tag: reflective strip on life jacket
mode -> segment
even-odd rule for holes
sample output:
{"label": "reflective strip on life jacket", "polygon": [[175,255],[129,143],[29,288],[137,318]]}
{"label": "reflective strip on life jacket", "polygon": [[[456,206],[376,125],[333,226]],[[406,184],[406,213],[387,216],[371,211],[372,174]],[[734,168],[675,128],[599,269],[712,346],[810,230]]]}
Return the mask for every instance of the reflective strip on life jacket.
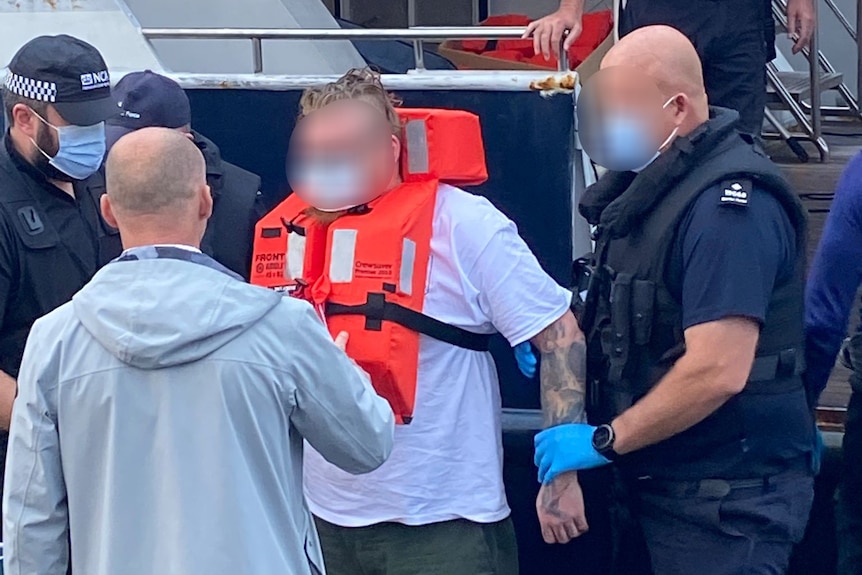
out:
{"label": "reflective strip on life jacket", "polygon": [[287,266],[285,272],[285,277],[292,280],[302,279],[304,275],[305,267],[306,237],[293,231],[288,233],[287,244]]}
{"label": "reflective strip on life jacket", "polygon": [[352,229],[337,229],[332,231],[330,243],[330,260],[328,277],[330,282],[335,283],[350,283],[353,279],[353,272],[355,264],[355,256],[358,230]]}
{"label": "reflective strip on life jacket", "polygon": [[414,275],[414,271],[416,260],[416,243],[408,238],[404,238],[402,242],[402,247],[401,264],[399,276],[399,290],[407,295],[412,295],[412,287]]}

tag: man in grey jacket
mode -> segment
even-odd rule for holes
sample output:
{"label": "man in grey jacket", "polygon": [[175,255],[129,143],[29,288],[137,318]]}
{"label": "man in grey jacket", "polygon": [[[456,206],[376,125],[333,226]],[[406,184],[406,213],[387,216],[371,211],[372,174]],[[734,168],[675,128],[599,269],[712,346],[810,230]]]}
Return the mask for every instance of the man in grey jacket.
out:
{"label": "man in grey jacket", "polygon": [[8,575],[65,575],[70,562],[74,572],[89,575],[223,575],[318,574],[324,571],[313,521],[306,508],[301,484],[303,439],[334,464],[352,473],[369,472],[383,463],[392,447],[393,417],[387,402],[376,395],[364,374],[337,348],[309,304],[240,282],[234,274],[198,251],[212,207],[202,156],[191,141],[172,129],[146,128],[126,137],[113,148],[107,163],[107,191],[102,207],[106,220],[120,229],[126,252],[104,268],[69,302],[36,322],[27,343],[12,420],[4,498],[5,566]]}

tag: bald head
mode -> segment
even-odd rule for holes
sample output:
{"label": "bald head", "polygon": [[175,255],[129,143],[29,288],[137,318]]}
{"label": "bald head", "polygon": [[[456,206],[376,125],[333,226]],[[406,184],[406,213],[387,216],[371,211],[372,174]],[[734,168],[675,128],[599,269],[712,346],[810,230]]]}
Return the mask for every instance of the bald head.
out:
{"label": "bald head", "polygon": [[132,215],[154,214],[172,211],[193,199],[201,185],[206,185],[206,169],[202,154],[190,140],[177,131],[163,128],[145,128],[129,134],[119,140],[111,150],[106,163],[106,177],[107,191],[115,210]]}
{"label": "bald head", "polygon": [[200,151],[189,138],[175,130],[163,128],[144,128],[124,136],[112,147],[106,162],[106,192],[102,202],[103,213],[109,224],[119,227],[125,248],[132,247],[126,240],[138,236],[140,241],[130,240],[139,245],[163,243],[178,243],[198,245],[211,211],[212,202],[206,180],[206,168],[204,159]]}
{"label": "bald head", "polygon": [[677,137],[687,135],[709,120],[709,106],[705,92],[701,64],[697,53],[690,41],[680,32],[668,26],[649,26],[638,29],[623,37],[604,57],[599,71],[589,78],[579,96],[578,107],[579,130],[584,148],[600,165],[616,171],[639,171],[645,169],[662,153],[670,149]]}
{"label": "bald head", "polygon": [[668,97],[680,93],[684,94],[694,102],[702,102],[701,106],[706,114],[707,104],[701,62],[695,48],[685,35],[672,27],[661,25],[655,25],[637,29],[620,39],[618,43],[611,48],[602,60],[601,69],[617,66],[625,66],[638,69],[651,78],[662,93]]}

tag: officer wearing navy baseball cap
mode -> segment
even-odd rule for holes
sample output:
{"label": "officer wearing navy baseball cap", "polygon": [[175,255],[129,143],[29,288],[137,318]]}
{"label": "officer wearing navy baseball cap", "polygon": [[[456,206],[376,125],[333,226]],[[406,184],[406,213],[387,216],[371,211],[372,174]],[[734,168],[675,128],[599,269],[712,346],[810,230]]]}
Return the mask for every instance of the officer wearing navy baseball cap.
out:
{"label": "officer wearing navy baseball cap", "polygon": [[247,280],[250,274],[254,226],[264,212],[259,203],[260,177],[222,159],[218,146],[191,127],[192,118],[189,99],[182,87],[170,78],[148,70],[128,74],[119,81],[114,89],[114,95],[120,103],[121,112],[105,122],[108,150],[124,135],[142,128],[155,127],[175,129],[187,135],[201,151],[206,162],[207,179],[213,198],[213,209],[201,246],[202,251]]}
{"label": "officer wearing navy baseball cap", "polygon": [[[97,172],[106,151],[104,121],[119,112],[118,104],[111,94],[110,76],[104,59],[94,46],[68,35],[36,37],[20,48],[11,61],[1,89],[7,128],[0,150],[0,323],[0,428],[7,430],[26,338],[34,320],[70,300],[73,294],[83,287],[101,266],[120,254],[119,234],[103,222],[98,206],[104,187]],[[0,467],[5,461],[6,433],[0,435]]]}

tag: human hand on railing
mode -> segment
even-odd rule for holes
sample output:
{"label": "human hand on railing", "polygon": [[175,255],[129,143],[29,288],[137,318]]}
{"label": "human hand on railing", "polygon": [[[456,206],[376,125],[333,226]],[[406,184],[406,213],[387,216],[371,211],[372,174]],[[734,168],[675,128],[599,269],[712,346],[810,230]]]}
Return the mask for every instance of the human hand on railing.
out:
{"label": "human hand on railing", "polygon": [[794,42],[792,49],[793,54],[796,54],[809,45],[815,30],[816,23],[815,8],[812,0],[788,0],[787,5],[787,21],[788,35]]}
{"label": "human hand on railing", "polygon": [[532,35],[535,53],[544,55],[545,60],[549,60],[552,54],[559,58],[562,39],[567,29],[569,31],[562,49],[568,50],[582,32],[582,20],[584,4],[584,0],[561,0],[559,9],[553,13],[530,23],[523,37],[529,39]]}

